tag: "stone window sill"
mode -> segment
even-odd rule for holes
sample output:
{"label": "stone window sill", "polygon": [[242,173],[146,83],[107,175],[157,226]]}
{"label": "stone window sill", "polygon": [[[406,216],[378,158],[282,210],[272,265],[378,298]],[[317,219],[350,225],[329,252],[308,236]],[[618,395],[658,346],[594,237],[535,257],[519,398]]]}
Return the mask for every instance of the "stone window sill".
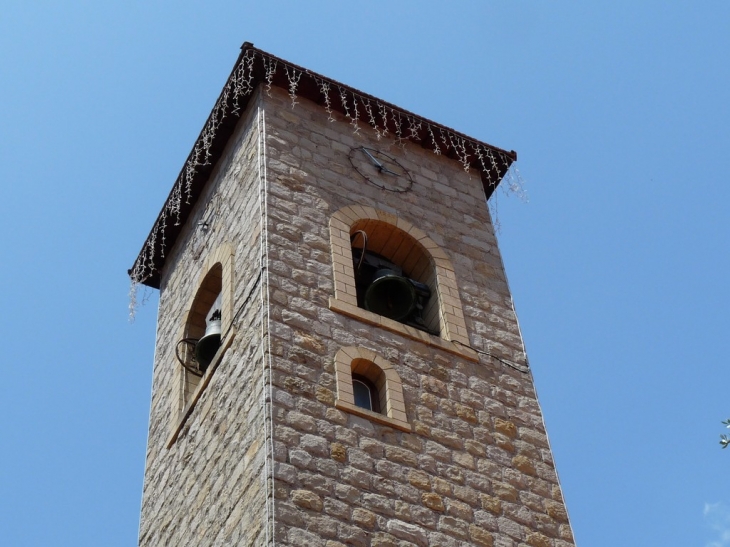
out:
{"label": "stone window sill", "polygon": [[475,362],[479,361],[477,352],[467,347],[436,336],[371,312],[335,298],[330,297],[329,302],[330,309],[371,325],[377,326],[406,337],[443,350]]}
{"label": "stone window sill", "polygon": [[337,400],[335,404],[336,408],[344,411],[370,420],[380,424],[388,426],[410,433],[412,430],[411,425],[407,422],[401,421],[376,412],[361,408],[349,403],[339,400]]}
{"label": "stone window sill", "polygon": [[232,328],[213,358],[196,389],[193,395],[188,403],[180,414],[177,421],[172,429],[166,445],[168,449],[175,443],[182,429],[204,391],[207,387],[215,371],[221,362],[224,355],[231,345],[235,335],[235,328]]}

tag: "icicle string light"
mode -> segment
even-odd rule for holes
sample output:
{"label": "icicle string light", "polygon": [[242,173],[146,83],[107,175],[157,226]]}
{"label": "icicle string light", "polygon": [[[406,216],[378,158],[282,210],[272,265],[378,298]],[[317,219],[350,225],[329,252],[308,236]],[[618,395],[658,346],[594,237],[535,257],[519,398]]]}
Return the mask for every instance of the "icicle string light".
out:
{"label": "icicle string light", "polygon": [[391,108],[391,117],[395,120],[396,130],[396,142],[399,146],[403,146],[402,122],[401,113]]}
{"label": "icicle string light", "polygon": [[376,139],[380,141],[382,134],[378,127],[371,105],[370,100],[362,98],[361,97],[361,101],[368,117],[368,123],[374,128],[376,135]]}
{"label": "icicle string light", "polygon": [[434,147],[433,150],[434,154],[439,155],[441,154],[441,150],[436,139],[435,135],[434,135],[432,127],[428,124],[428,132]]}
{"label": "icicle string light", "polygon": [[328,122],[334,122],[333,112],[331,104],[330,91],[330,83],[323,79],[315,77],[315,80],[318,86],[320,92],[324,99],[325,110],[328,115]]}
{"label": "icicle string light", "polygon": [[292,109],[298,104],[296,92],[300,79],[302,75],[302,71],[297,72],[297,70],[293,68],[291,70],[291,75],[288,66],[284,66],[289,84],[288,90],[292,105]]}
{"label": "icicle string light", "polygon": [[419,134],[422,128],[422,122],[417,120],[411,116],[407,116],[409,133],[410,133],[409,138],[412,140],[417,141],[419,138]]}
{"label": "icicle string light", "polygon": [[389,133],[387,128],[388,124],[387,111],[386,106],[378,102],[377,105],[380,116],[382,121],[382,125],[381,134],[384,137]]}
{"label": "icicle string light", "polygon": [[264,57],[263,61],[266,74],[266,89],[267,95],[271,96],[270,95],[271,88],[273,84],[273,79],[276,72],[278,62],[268,57]]}
{"label": "icicle string light", "polygon": [[[185,221],[196,198],[196,184],[200,192],[200,170],[214,162],[214,144],[227,117],[240,118],[259,81],[269,96],[273,85],[285,88],[295,108],[303,75],[315,84],[309,87],[319,92],[318,100],[328,115],[329,122],[335,120],[334,111],[339,110],[349,122],[355,134],[360,133],[363,123],[372,128],[379,140],[391,135],[397,145],[404,146],[409,140],[431,150],[436,155],[446,155],[460,162],[467,173],[472,167],[479,170],[488,196],[492,193],[504,174],[506,190],[524,197],[520,173],[513,164],[515,155],[471,139],[439,125],[402,110],[300,67],[293,65],[259,50],[250,47],[245,49],[215,104],[205,125],[174,185],[166,202],[129,274],[134,292],[141,283],[156,287],[167,246],[175,241],[168,241],[167,232]],[[136,295],[131,304],[133,309],[136,302]],[[332,86],[336,86],[337,91],[333,93]]]}
{"label": "icicle string light", "polygon": [[347,97],[346,90],[343,86],[338,86],[340,94],[340,100],[344,110],[344,114],[346,118],[351,118],[351,117],[347,103]]}
{"label": "icicle string light", "polygon": [[351,124],[353,127],[353,133],[358,134],[360,130],[359,123],[359,113],[358,108],[357,97],[353,96],[353,111],[354,113],[352,117]]}

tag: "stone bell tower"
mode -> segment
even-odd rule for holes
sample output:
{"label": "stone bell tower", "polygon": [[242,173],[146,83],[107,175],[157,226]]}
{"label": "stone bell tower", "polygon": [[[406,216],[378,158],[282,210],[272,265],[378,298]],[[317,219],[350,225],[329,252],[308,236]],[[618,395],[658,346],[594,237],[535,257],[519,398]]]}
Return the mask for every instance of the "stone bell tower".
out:
{"label": "stone bell tower", "polygon": [[567,547],[574,543],[486,202],[517,157],[246,44],[130,272],[131,281],[161,290],[139,544],[146,546],[436,546]]}

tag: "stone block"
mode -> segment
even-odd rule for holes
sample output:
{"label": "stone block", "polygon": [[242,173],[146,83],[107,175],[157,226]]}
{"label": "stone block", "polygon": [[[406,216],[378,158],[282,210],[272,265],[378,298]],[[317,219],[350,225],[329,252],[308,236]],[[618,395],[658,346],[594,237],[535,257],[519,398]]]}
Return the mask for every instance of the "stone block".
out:
{"label": "stone block", "polygon": [[324,506],[322,499],[316,493],[306,490],[294,490],[291,494],[291,499],[292,503],[300,507],[314,511],[321,512]]}
{"label": "stone block", "polygon": [[443,512],[445,509],[443,498],[439,495],[431,492],[424,492],[421,496],[421,500],[424,505],[430,509],[434,511]]}

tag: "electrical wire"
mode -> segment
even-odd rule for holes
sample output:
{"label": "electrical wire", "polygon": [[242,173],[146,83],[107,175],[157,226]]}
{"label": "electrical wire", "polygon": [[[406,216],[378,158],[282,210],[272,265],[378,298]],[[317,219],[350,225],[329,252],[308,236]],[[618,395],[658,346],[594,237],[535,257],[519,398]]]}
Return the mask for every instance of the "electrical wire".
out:
{"label": "electrical wire", "polygon": [[224,340],[236,323],[240,315],[246,307],[252,298],[261,280],[263,272],[263,269],[260,269],[257,277],[247,296],[237,310],[232,319],[226,331],[222,337]]}
{"label": "electrical wire", "polygon": [[[273,458],[269,462],[268,445],[269,441],[266,421],[268,417],[267,408],[271,398],[267,396],[266,381],[267,347],[264,341],[267,335],[267,305],[265,292],[261,290],[261,319],[262,381],[262,395],[261,400],[264,419],[264,479],[266,520],[264,524],[265,544],[274,543],[274,531],[273,524],[270,537],[269,523],[273,518],[273,494]],[[259,260],[260,258],[260,278],[268,265],[268,242],[266,238],[267,206],[265,202],[266,189],[265,158],[265,129],[262,125],[263,112],[260,106],[257,113],[258,137],[258,163],[259,185],[259,202],[261,227]]]}
{"label": "electrical wire", "polygon": [[363,242],[363,246],[360,258],[356,270],[359,273],[361,267],[364,261],[366,253],[368,242],[368,238],[367,233],[363,230],[357,230],[351,235],[350,240],[351,246],[358,234],[362,236]]}
{"label": "electrical wire", "polygon": [[497,356],[488,351],[484,351],[462,343],[454,339],[453,342],[470,349],[480,354],[485,355],[496,360],[501,363],[513,369],[525,374],[529,374],[530,372],[529,364],[524,365],[520,365]]}
{"label": "electrical wire", "polygon": [[[268,224],[268,190],[266,140],[266,129],[265,110],[259,107],[259,115],[257,121],[259,125],[259,169],[261,221],[262,225],[260,242],[262,246],[260,255],[261,265],[261,275],[266,275],[265,288],[261,292],[262,313],[261,317],[262,325],[262,399],[264,414],[264,449],[266,453],[264,460],[267,522],[265,524],[266,545],[275,546],[276,520],[275,512],[274,475],[274,451],[273,398],[272,388],[273,384],[273,370],[271,340],[271,334],[269,260]],[[268,385],[266,374],[268,367]]]}

